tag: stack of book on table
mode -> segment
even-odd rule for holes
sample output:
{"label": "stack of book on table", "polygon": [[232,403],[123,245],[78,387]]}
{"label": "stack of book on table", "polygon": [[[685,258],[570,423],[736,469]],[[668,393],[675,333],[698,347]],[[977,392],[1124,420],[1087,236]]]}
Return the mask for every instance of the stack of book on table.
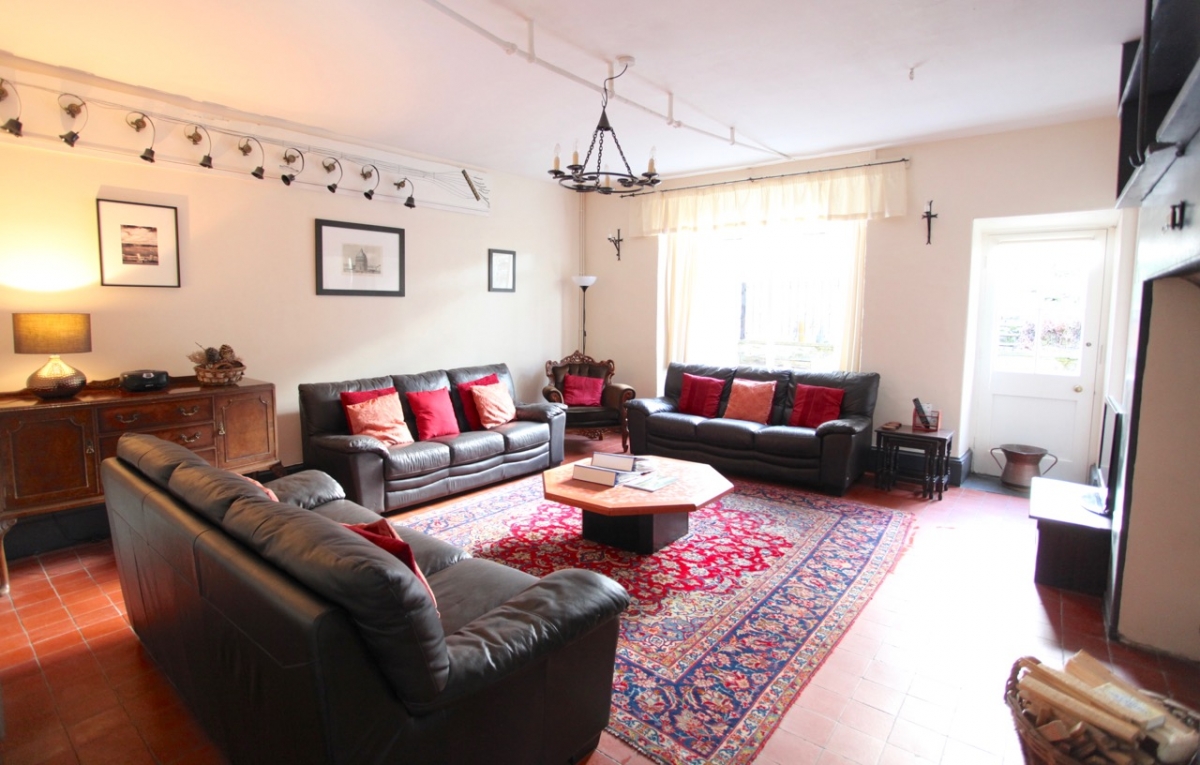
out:
{"label": "stack of book on table", "polygon": [[655,474],[652,461],[647,458],[607,453],[594,453],[590,464],[578,462],[573,465],[573,478],[606,486],[623,485],[647,491],[654,491],[674,481],[674,477]]}

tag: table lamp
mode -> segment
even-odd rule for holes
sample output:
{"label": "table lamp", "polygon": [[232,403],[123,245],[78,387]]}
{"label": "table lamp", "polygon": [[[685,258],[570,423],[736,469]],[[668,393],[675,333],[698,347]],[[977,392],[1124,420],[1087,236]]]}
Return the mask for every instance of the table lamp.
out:
{"label": "table lamp", "polygon": [[91,352],[90,313],[14,313],[12,317],[13,327],[14,352],[20,354],[50,354],[49,362],[28,377],[27,387],[34,394],[43,399],[69,398],[78,393],[86,383],[86,376],[61,360],[59,354]]}

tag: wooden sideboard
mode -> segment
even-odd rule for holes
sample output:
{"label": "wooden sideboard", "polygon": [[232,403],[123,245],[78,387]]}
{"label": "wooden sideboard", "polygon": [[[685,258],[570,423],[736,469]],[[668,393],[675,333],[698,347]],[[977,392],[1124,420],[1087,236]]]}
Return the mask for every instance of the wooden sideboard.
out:
{"label": "wooden sideboard", "polygon": [[132,394],[119,388],[87,388],[71,399],[45,401],[23,392],[0,394],[0,595],[8,591],[8,576],[3,549],[4,536],[20,518],[93,505],[103,502],[99,465],[103,459],[115,455],[118,438],[125,432],[147,433],[182,444],[217,466],[245,474],[277,466],[275,391],[272,383],[246,379],[235,385],[215,387],[200,386],[194,377],[172,378],[166,389]]}

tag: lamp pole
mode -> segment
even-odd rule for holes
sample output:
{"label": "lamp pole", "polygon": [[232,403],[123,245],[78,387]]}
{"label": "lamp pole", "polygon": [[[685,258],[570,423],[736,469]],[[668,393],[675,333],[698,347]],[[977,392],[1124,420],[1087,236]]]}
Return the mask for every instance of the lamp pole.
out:
{"label": "lamp pole", "polygon": [[596,282],[597,277],[589,275],[580,275],[571,277],[575,284],[581,288],[582,294],[582,353],[586,356],[586,290]]}

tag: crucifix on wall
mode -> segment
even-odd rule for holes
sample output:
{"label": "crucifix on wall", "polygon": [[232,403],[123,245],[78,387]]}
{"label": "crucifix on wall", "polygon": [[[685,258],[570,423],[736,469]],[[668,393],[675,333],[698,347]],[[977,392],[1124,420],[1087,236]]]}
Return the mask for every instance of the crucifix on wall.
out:
{"label": "crucifix on wall", "polygon": [[623,241],[620,230],[619,228],[616,237],[608,237],[608,241],[614,245],[616,249],[616,256],[619,261],[621,258],[621,244]]}
{"label": "crucifix on wall", "polygon": [[936,214],[932,213],[932,200],[928,201],[926,210],[921,217],[926,221],[927,227],[927,240],[926,245],[931,244],[932,220],[939,216]]}

